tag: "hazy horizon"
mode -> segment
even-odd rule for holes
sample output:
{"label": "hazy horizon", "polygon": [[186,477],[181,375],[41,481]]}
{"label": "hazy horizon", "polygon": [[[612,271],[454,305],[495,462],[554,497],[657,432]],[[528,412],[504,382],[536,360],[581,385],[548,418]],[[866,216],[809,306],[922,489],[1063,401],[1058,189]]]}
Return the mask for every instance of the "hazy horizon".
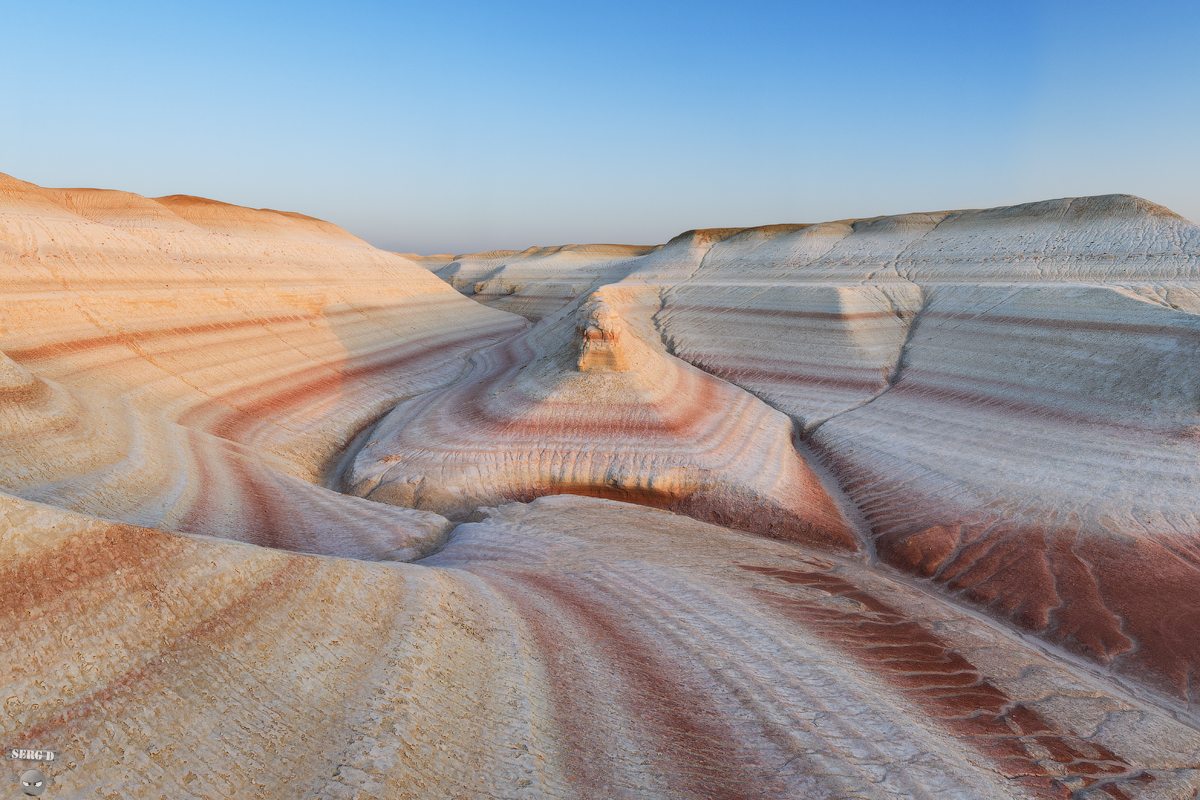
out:
{"label": "hazy horizon", "polygon": [[241,205],[295,211],[328,220],[384,249],[427,254],[589,243],[658,244],[692,228],[749,226],[1016,204],[1062,197],[1120,193],[1138,195],[1200,222],[1200,150],[1197,146],[1200,5],[1157,1],[1133,9],[1115,2],[860,4],[851,13],[820,4],[626,3],[574,8],[547,3],[443,5],[433,9],[403,4],[210,4],[177,8],[142,2],[105,6],[50,2],[11,9],[12,38],[0,58],[10,76],[10,117],[0,131],[0,171],[43,186],[112,188],[152,196],[192,194]]}

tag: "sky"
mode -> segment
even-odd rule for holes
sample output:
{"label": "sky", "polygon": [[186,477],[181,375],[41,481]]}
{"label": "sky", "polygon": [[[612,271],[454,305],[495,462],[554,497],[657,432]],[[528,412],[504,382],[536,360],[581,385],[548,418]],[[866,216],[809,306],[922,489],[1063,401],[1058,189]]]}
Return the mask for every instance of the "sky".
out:
{"label": "sky", "polygon": [[381,248],[403,252],[452,253],[588,242],[658,244],[687,229],[806,222],[942,209],[991,207],[1061,197],[1114,193],[1137,194],[1200,222],[1200,2],[961,0],[954,2],[508,2],[60,2],[6,3],[0,72],[6,79],[0,126],[0,171],[43,186],[115,188],[150,196],[192,194],[247,206],[296,211],[332,221]]}

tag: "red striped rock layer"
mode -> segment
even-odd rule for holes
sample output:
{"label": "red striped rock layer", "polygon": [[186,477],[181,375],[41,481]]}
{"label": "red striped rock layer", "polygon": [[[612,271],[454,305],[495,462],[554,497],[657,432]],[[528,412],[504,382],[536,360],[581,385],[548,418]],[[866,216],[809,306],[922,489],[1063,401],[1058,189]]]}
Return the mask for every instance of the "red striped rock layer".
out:
{"label": "red striped rock layer", "polygon": [[1200,697],[1193,675],[1200,660],[1200,506],[1200,412],[1195,399],[1200,396],[1200,318],[1109,287],[937,289],[918,321],[896,386],[870,404],[826,422],[812,441],[830,457],[845,488],[867,515],[883,561],[941,584],[990,611],[1195,707]]}
{"label": "red striped rock layer", "polygon": [[[1193,675],[1200,666],[1200,633],[1189,622],[1200,603],[1196,564],[1200,383],[1195,332],[1200,306],[1200,228],[1158,206],[1126,195],[1053,201],[985,211],[942,212],[819,224],[689,232],[636,261],[619,285],[643,287],[644,306],[672,353],[751,392],[795,419],[866,516],[881,559],[927,578],[994,613],[1193,707],[1200,697]],[[1151,591],[1160,578],[1169,591]]]}
{"label": "red striped rock layer", "polygon": [[792,422],[752,396],[666,354],[651,327],[642,291],[611,289],[600,292],[576,313],[562,312],[527,333],[475,355],[471,372],[456,384],[403,403],[379,423],[347,472],[345,484],[352,494],[462,518],[479,506],[562,493],[611,497],[663,507],[744,530],[856,550],[857,539],[816,476],[794,447]]}
{"label": "red striped rock layer", "polygon": [[[1033,285],[925,286],[927,300],[909,325],[889,378],[875,385],[840,382],[854,362],[855,343],[835,326],[855,327],[849,314],[821,327],[803,316],[822,294],[848,290],[815,285],[777,334],[761,334],[777,317],[734,305],[718,315],[665,305],[657,320],[679,355],[754,392],[816,431],[809,443],[833,465],[840,484],[867,517],[879,557],[893,566],[935,581],[949,591],[1195,709],[1200,693],[1193,676],[1200,664],[1200,580],[1197,540],[1200,535],[1200,361],[1200,316],[1192,313],[1195,284],[1084,285],[1051,282]],[[667,297],[717,296],[716,288],[687,284]],[[772,344],[753,345],[757,337],[792,345],[764,364]],[[880,316],[891,328],[891,342],[899,340],[902,326]],[[759,287],[727,288],[729,296],[748,295]],[[784,287],[766,295],[787,296]]]}
{"label": "red striped rock layer", "polygon": [[[768,298],[774,289],[829,284],[837,286],[1012,282],[1131,283],[1158,293],[1177,294],[1184,308],[1200,308],[1194,291],[1173,285],[1200,282],[1200,228],[1163,207],[1130,195],[1070,198],[985,210],[945,211],[818,223],[689,231],[644,255],[624,253],[588,264],[586,275],[556,254],[563,248],[548,248],[522,253],[482,253],[429,264],[441,276],[467,294],[480,290],[493,278],[506,303],[519,304],[575,277],[610,280],[624,272],[624,281],[681,291],[685,286],[697,289],[678,298],[684,307],[723,308],[719,288],[706,293],[699,287],[719,284],[736,293],[736,287],[756,287]],[[518,273],[518,266],[524,258],[539,267]],[[687,335],[682,317],[671,335]],[[730,307],[742,308],[747,294],[742,292]],[[891,297],[898,308],[909,309],[909,301]],[[770,299],[763,308],[776,307]]]}
{"label": "red striped rock layer", "polygon": [[[520,321],[464,301],[415,264],[372,248],[327,223],[295,215],[249,209],[192,198],[155,201],[126,193],[89,190],[45,190],[4,176],[0,198],[0,255],[5,305],[0,350],[39,375],[107,396],[127,398],[136,407],[183,422],[191,415],[206,429],[285,454],[309,471],[344,447],[348,413],[361,425],[384,410],[389,399],[426,390],[455,376],[468,350],[521,329]],[[203,229],[171,209],[209,226]]]}
{"label": "red striped rock layer", "polygon": [[[677,355],[758,394],[808,426],[866,401],[886,387],[907,333],[907,323],[921,303],[922,289],[945,283],[1106,283],[1184,310],[1200,311],[1200,228],[1164,208],[1136,197],[1114,195],[1056,200],[998,209],[912,214],[815,224],[692,231],[639,258],[594,265],[591,272],[603,279],[660,287],[658,327]],[[529,302],[571,274],[548,259],[541,270],[505,284],[509,303]]]}
{"label": "red striped rock layer", "polygon": [[0,678],[8,691],[0,736],[60,750],[64,761],[50,769],[55,796],[173,797],[286,796],[637,798],[827,797],[1162,798],[1190,796],[1200,785],[1200,736],[1153,708],[1144,707],[917,592],[837,559],[656,511],[598,500],[558,497],[502,509],[469,526],[429,565],[386,565],[299,555],[103,522],[26,501],[0,497],[0,628],[12,658],[0,660]]}
{"label": "red striped rock layer", "polygon": [[[1138,729],[1132,715],[1099,738],[1092,733],[1125,716],[1111,694],[978,623],[962,617],[924,596],[863,569],[796,548],[739,535],[647,509],[632,509],[604,501],[559,497],[493,511],[483,523],[461,526],[449,548],[422,563],[472,572],[524,617],[551,684],[551,710],[560,734],[568,778],[584,796],[757,797],[954,797],[1170,796],[1188,786],[1130,751],[1127,736]],[[1156,765],[1191,764],[1189,751],[1180,761],[1151,756]],[[1187,742],[1196,734],[1168,723]],[[897,765],[880,773],[877,763]]]}
{"label": "red striped rock layer", "polygon": [[[507,797],[533,771],[554,772],[536,761],[547,738],[541,705],[546,690],[509,614],[489,606],[492,596],[427,569],[400,571],[353,560],[319,558],[102,522],[12,498],[0,497],[0,550],[4,556],[0,595],[0,626],[6,645],[0,669],[6,700],[0,726],[5,741],[39,741],[63,753],[63,762],[48,768],[55,797],[178,798],[340,796],[365,778],[364,759],[375,759],[371,776],[392,786],[383,796],[409,798],[485,795],[494,781]],[[514,750],[517,743],[534,748],[534,756]]]}
{"label": "red striped rock layer", "polygon": [[0,354],[0,463],[4,463],[3,487],[8,493],[104,518],[179,531],[213,535],[292,550],[366,558],[416,558],[441,545],[450,524],[438,515],[385,507],[342,495],[295,477],[283,459],[213,435],[184,427],[120,403],[37,377]]}
{"label": "red striped rock layer", "polygon": [[1115,284],[1160,304],[1191,311],[1200,311],[1200,228],[1161,207],[1138,198],[1118,195],[1050,201],[982,211],[939,212],[817,224],[692,232],[677,238],[659,251],[636,261],[625,281],[662,287],[661,308],[655,321],[677,355],[750,390],[809,426],[871,399],[895,376],[910,321],[930,288],[947,283],[1062,284]]}
{"label": "red striped rock layer", "polygon": [[[320,552],[408,559],[442,543],[445,524],[432,515],[340,496],[311,484],[360,428],[400,398],[409,397],[363,452],[392,443],[357,490],[395,501],[464,512],[475,504],[562,490],[626,497],[769,533],[850,548],[855,538],[791,441],[791,422],[747,394],[663,354],[660,335],[713,371],[753,355],[754,310],[793,290],[806,330],[769,326],[762,349],[784,365],[757,385],[763,365],[730,376],[802,421],[868,519],[881,558],[1181,700],[1194,694],[1194,449],[1195,228],[1131,198],[1051,203],[1015,209],[690,234],[611,273],[637,272],[574,318],[565,312],[502,347],[525,323],[463,300],[409,264],[308,218],[196,200],[39,188],[0,177],[0,267],[4,277],[0,348],[0,461],[7,491],[97,516]],[[73,758],[56,777],[65,796],[357,796],[620,797],[803,796],[1192,797],[1200,761],[1194,731],[910,588],[833,559],[648,510],[556,497],[461,528],[430,569],[311,558],[102,522],[0,495],[0,623],[7,648],[5,739],[57,747]],[[878,368],[880,383],[834,387],[840,357],[855,380]]]}
{"label": "red striped rock layer", "polygon": [[4,415],[0,488],[106,518],[313,551],[348,555],[415,554],[436,543],[447,526],[432,516],[380,509],[312,485],[361,428],[402,398],[453,380],[469,351],[517,332],[527,323],[464,300],[418,266],[376,250],[331,224],[294,214],[241,208],[196,198],[148,199],[122,192],[44,189],[0,175],[0,346],[13,382]]}

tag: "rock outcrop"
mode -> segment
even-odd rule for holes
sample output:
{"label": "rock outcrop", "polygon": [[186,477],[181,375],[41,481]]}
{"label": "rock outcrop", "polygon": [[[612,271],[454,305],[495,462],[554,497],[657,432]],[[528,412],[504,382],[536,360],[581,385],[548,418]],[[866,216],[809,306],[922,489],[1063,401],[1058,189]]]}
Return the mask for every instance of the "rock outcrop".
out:
{"label": "rock outcrop", "polygon": [[49,791],[60,797],[700,798],[1188,798],[1200,784],[1200,228],[1156,205],[1126,196],[1053,201],[1009,208],[686,233],[660,247],[578,246],[464,256],[407,257],[381,252],[326,221],[182,196],[151,199],[118,191],[45,189],[0,175],[0,621],[5,742],[61,750]]}
{"label": "rock outcrop", "polygon": [[646,312],[645,290],[608,287],[552,316],[530,331],[472,356],[472,369],[452,386],[403,402],[376,426],[343,479],[350,494],[427,510],[462,520],[478,507],[560,493],[607,497],[670,509],[743,530],[857,551],[858,539],[814,471],[796,449],[792,421],[753,396],[665,353]]}
{"label": "rock outcrop", "polygon": [[625,275],[604,290],[636,291],[669,353],[755,395],[793,420],[808,452],[833,471],[836,488],[861,515],[866,547],[879,561],[1086,659],[1106,671],[1160,691],[1193,709],[1200,698],[1194,677],[1200,658],[1200,560],[1196,547],[1200,521],[1200,228],[1159,206],[1126,195],[1053,201],[986,211],[943,212],[810,225],[695,231],[621,267]]}
{"label": "rock outcrop", "polygon": [[465,300],[417,265],[371,247],[335,226],[296,214],[241,208],[198,198],[172,197],[153,200],[122,192],[44,189],[0,175],[0,346],[6,397],[0,409],[0,488],[9,493],[119,522],[218,536],[293,550],[361,557],[415,557],[438,546],[450,525],[435,515],[368,504],[324,488],[322,476],[358,431],[401,399],[453,380],[469,351],[523,329],[525,322]]}
{"label": "rock outcrop", "polygon": [[523,251],[496,251],[448,257],[418,257],[414,259],[465,294],[487,305],[525,316],[535,321],[548,316],[586,292],[594,284],[607,278],[619,279],[624,273],[625,262],[656,250],[659,246],[601,245],[569,245],[556,247],[533,247]]}
{"label": "rock outcrop", "polygon": [[560,496],[490,510],[480,522],[462,525],[445,550],[418,566],[303,555],[104,522],[21,500],[0,498],[5,563],[0,631],[25,652],[4,664],[6,741],[52,743],[65,758],[52,772],[56,796],[187,797],[259,796],[526,797],[796,798],[809,796],[1034,798],[1188,797],[1200,780],[1200,733],[992,626],[860,564],[663,512],[599,499]]}

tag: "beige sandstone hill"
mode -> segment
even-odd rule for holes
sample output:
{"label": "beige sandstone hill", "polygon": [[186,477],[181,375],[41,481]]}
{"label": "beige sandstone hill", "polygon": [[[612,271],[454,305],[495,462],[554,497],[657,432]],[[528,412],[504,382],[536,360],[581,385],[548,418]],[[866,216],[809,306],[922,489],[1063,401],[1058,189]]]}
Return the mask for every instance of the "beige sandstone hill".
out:
{"label": "beige sandstone hill", "polygon": [[558,313],[528,333],[474,355],[472,368],[453,386],[404,402],[375,427],[343,479],[349,493],[463,519],[478,507],[560,493],[602,496],[671,509],[697,518],[779,538],[815,542],[839,549],[858,550],[856,536],[815,473],[796,449],[791,421],[750,394],[667,355],[650,322],[643,290],[600,289],[577,313]]}
{"label": "beige sandstone hill", "polygon": [[360,428],[399,400],[452,380],[468,352],[524,328],[524,322],[464,300],[424,270],[394,255],[383,253],[332,225],[311,218],[184,197],[153,200],[122,192],[44,189],[0,175],[0,348],[7,401],[0,410],[0,487],[12,494],[117,521],[213,535],[311,552],[374,557],[390,552],[410,557],[436,546],[449,524],[433,515],[366,504],[322,487],[321,474]]}
{"label": "beige sandstone hill", "polygon": [[1186,798],[1200,790],[1200,612],[1200,229],[1157,205],[1122,196],[817,224],[688,232],[660,247],[597,245],[413,258],[378,251],[329,222],[184,196],[149,199],[120,191],[45,189],[0,175],[0,613],[5,741],[63,750],[48,797],[707,798],[877,797]]}
{"label": "beige sandstone hill", "polygon": [[625,274],[602,291],[637,291],[655,327],[669,353],[745,390],[792,418],[808,450],[834,471],[836,485],[862,517],[867,549],[881,561],[953,596],[1195,709],[1200,696],[1194,676],[1200,657],[1200,500],[1200,228],[1157,205],[1125,195],[1044,202],[1002,209],[919,214],[819,224],[687,232],[642,258],[614,263]]}

